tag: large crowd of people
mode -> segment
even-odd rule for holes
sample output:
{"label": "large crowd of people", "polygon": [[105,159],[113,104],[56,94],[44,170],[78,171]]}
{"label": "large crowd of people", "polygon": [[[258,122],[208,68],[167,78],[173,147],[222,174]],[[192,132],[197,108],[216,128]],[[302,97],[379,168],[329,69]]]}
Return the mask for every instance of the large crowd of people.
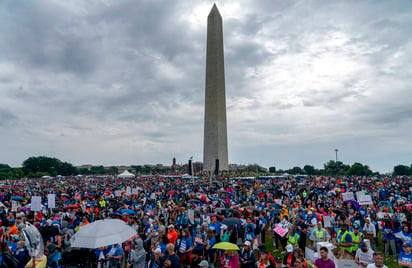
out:
{"label": "large crowd of people", "polygon": [[[359,267],[385,267],[384,262],[395,259],[401,267],[412,267],[411,241],[412,180],[407,177],[286,176],[215,178],[150,175],[134,178],[119,178],[111,176],[83,176],[1,181],[0,196],[0,230],[1,242],[0,267],[89,267],[133,267],[138,268],[225,267],[259,267],[305,267],[335,267],[335,260],[331,259],[330,248],[323,246],[319,247],[320,242],[332,242],[335,259],[351,256]],[[121,219],[137,233],[124,242],[94,249],[72,248],[71,239],[78,230],[96,221],[108,218]],[[41,235],[44,245],[44,256],[33,257],[23,231],[29,225],[36,227]],[[32,211],[30,202],[33,196],[41,196],[42,204],[40,211]],[[215,249],[215,245],[222,242],[238,245],[239,249]],[[318,259],[310,260],[305,257],[306,247],[314,251]],[[48,194],[55,194],[55,208],[48,209]],[[383,246],[384,253],[377,251]]]}

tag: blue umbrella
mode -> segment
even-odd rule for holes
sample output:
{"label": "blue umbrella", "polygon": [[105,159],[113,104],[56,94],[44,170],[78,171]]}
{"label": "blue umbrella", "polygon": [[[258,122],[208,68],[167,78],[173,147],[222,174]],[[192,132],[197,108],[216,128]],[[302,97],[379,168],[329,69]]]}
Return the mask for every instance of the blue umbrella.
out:
{"label": "blue umbrella", "polygon": [[119,209],[117,212],[121,214],[135,215],[136,213],[134,210],[130,209]]}
{"label": "blue umbrella", "polygon": [[20,196],[15,196],[11,197],[11,200],[19,201],[20,202],[24,200],[24,198]]}

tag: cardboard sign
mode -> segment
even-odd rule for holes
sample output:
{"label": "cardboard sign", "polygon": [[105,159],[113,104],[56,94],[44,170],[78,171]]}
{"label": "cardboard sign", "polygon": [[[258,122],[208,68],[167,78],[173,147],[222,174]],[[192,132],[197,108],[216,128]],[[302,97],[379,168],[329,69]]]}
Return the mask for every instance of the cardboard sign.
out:
{"label": "cardboard sign", "polygon": [[41,211],[41,197],[39,196],[32,196],[31,199],[31,211]]}
{"label": "cardboard sign", "polygon": [[126,196],[130,196],[132,194],[131,189],[131,187],[127,187],[126,190]]}
{"label": "cardboard sign", "polygon": [[355,200],[353,192],[344,192],[346,193],[342,193],[343,202],[344,201],[351,200]]}
{"label": "cardboard sign", "polygon": [[121,197],[121,190],[116,190],[115,193],[115,197]]}
{"label": "cardboard sign", "polygon": [[358,201],[359,205],[372,205],[373,203],[372,199],[370,195],[362,195],[358,197]]}
{"label": "cardboard sign", "polygon": [[288,229],[287,229],[280,227],[282,226],[276,225],[274,229],[274,231],[282,237],[283,237],[288,233]]}
{"label": "cardboard sign", "polygon": [[330,216],[323,216],[323,221],[325,229],[326,228],[332,228],[331,220]]}
{"label": "cardboard sign", "polygon": [[138,188],[132,188],[131,191],[132,191],[132,195],[138,195]]}
{"label": "cardboard sign", "polygon": [[55,194],[48,194],[48,208],[50,209],[55,208]]}

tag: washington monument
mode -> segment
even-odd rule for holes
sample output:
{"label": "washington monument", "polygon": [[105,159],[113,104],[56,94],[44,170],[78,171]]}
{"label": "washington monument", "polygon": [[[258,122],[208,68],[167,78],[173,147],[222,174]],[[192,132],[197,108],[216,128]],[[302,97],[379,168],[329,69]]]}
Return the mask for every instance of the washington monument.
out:
{"label": "washington monument", "polygon": [[204,145],[203,168],[205,171],[228,170],[228,158],[227,135],[225,87],[224,59],[223,40],[222,18],[215,4],[214,4],[208,16],[207,33],[206,75],[205,90],[205,109],[204,132]]}

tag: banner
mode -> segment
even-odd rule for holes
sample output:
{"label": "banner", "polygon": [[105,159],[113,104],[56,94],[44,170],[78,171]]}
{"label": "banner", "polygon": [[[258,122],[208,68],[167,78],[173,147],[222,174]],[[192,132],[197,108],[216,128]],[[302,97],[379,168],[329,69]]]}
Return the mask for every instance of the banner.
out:
{"label": "banner", "polygon": [[50,209],[55,208],[55,194],[48,194],[48,208]]}
{"label": "banner", "polygon": [[362,195],[358,197],[358,202],[361,206],[364,205],[372,205],[373,203],[372,199],[370,195]]}
{"label": "banner", "polygon": [[31,211],[41,211],[41,197],[39,196],[32,196],[31,199]]}

